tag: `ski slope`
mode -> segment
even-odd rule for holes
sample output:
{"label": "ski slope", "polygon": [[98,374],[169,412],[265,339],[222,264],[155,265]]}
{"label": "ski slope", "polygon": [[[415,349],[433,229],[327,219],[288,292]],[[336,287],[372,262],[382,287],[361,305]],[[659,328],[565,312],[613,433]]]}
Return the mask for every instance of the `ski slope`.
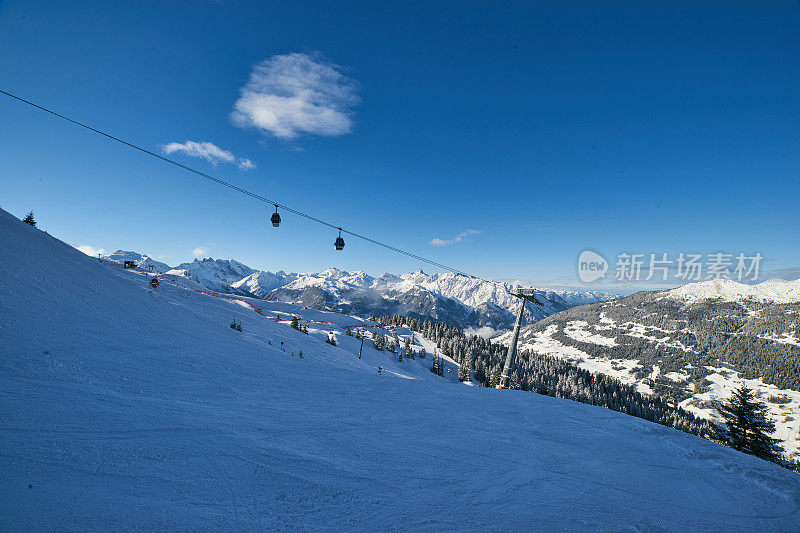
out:
{"label": "ski slope", "polygon": [[[360,361],[356,339],[345,335],[342,328],[363,323],[362,319],[255,300],[264,313],[292,313],[333,324],[310,324],[310,336],[257,313],[244,302],[197,293],[187,282],[165,280],[154,294],[145,274],[126,271],[91,258],[0,210],[0,530],[326,530],[330,529],[612,531],[791,531],[800,529],[800,477],[780,467],[683,433],[608,410],[524,392],[467,387],[455,381],[455,372],[441,379],[427,371],[431,359],[397,362],[391,354],[366,347]],[[337,336],[337,348],[323,342],[330,330]],[[242,333],[228,327],[234,317],[242,323]]]}

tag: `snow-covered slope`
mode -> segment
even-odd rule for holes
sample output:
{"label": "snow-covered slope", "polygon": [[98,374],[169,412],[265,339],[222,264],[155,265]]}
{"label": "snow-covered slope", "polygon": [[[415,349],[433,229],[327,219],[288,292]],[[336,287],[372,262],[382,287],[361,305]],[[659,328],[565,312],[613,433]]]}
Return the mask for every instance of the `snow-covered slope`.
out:
{"label": "snow-covered slope", "polygon": [[691,303],[703,300],[716,299],[733,302],[751,299],[758,301],[765,301],[777,303],[787,303],[800,302],[800,279],[792,281],[774,278],[755,285],[749,285],[723,279],[687,284],[665,293],[670,297],[687,301]]}
{"label": "snow-covered slope", "polygon": [[[101,263],[0,211],[0,526],[0,530],[223,530],[338,529],[466,530],[791,531],[800,528],[800,477],[777,466],[683,433],[608,410],[529,393],[468,387],[431,375],[419,361],[392,362],[386,353],[367,348],[359,361],[357,339],[342,334],[340,327],[361,322],[351,317],[256,300],[266,313],[300,311],[309,319],[333,319],[306,335],[258,314],[242,302],[204,295],[165,280],[154,295],[147,276]],[[328,328],[339,336],[337,348],[322,342]],[[242,322],[242,333],[227,327],[233,317]],[[382,362],[388,371],[376,373]]]}

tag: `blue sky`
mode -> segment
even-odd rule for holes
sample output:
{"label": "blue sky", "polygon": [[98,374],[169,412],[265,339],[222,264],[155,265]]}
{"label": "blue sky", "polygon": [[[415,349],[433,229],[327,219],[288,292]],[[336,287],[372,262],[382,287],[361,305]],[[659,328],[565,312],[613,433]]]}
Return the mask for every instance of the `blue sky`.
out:
{"label": "blue sky", "polygon": [[[577,284],[576,261],[581,250],[594,249],[612,262],[619,253],[762,253],[764,271],[800,267],[798,200],[800,196],[800,2],[591,2],[564,8],[561,2],[452,3],[442,2],[86,2],[76,3],[0,1],[0,87],[159,152],[172,143],[170,157],[316,216],[480,276],[557,285]],[[200,255],[237,259],[258,269],[308,271],[336,267],[373,273],[436,269],[350,238],[343,253],[333,251],[334,232],[285,213],[279,230],[268,225],[269,207],[3,97],[0,101],[0,206],[20,217],[33,208],[42,228],[74,245],[143,251],[174,265]],[[215,155],[217,164],[186,152]]]}

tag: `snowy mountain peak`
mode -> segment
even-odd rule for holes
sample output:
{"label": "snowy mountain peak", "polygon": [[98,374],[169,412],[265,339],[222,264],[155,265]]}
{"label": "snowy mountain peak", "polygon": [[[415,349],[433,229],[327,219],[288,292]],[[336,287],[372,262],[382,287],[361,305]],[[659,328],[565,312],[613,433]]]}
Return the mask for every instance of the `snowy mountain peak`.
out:
{"label": "snowy mountain peak", "polygon": [[719,279],[687,284],[665,292],[668,297],[684,300],[691,303],[695,301],[717,299],[731,302],[751,299],[759,301],[771,301],[777,303],[787,303],[800,302],[800,280],[789,281],[778,279],[771,279],[755,285],[749,285],[729,280]]}
{"label": "snowy mountain peak", "polygon": [[231,287],[238,292],[244,293],[261,298],[265,298],[271,291],[288,283],[296,278],[298,274],[287,274],[282,271],[275,273],[264,271],[258,271],[238,281],[231,284]]}
{"label": "snowy mountain peak", "polygon": [[257,271],[235,260],[205,258],[197,259],[190,263],[184,263],[167,272],[188,277],[201,284],[214,290],[228,291],[231,285],[259,271]]}

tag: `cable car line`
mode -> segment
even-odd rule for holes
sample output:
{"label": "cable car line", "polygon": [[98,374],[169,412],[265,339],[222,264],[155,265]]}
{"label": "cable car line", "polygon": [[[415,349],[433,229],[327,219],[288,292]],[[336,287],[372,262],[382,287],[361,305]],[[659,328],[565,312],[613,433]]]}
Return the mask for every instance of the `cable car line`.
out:
{"label": "cable car line", "polygon": [[334,242],[335,249],[340,250],[344,248],[344,240],[340,234],[344,233],[389,250],[445,270],[472,278],[487,281],[483,278],[469,274],[463,271],[371,238],[359,233],[344,229],[336,225],[247,190],[176,161],[88,125],[8,92],[0,89],[0,93],[18,101],[50,114],[105,137],[202,177],[263,202],[274,205],[276,210],[271,219],[273,226],[277,227],[280,223],[280,216],[277,212],[278,208],[320,224],[339,231],[339,235]]}

